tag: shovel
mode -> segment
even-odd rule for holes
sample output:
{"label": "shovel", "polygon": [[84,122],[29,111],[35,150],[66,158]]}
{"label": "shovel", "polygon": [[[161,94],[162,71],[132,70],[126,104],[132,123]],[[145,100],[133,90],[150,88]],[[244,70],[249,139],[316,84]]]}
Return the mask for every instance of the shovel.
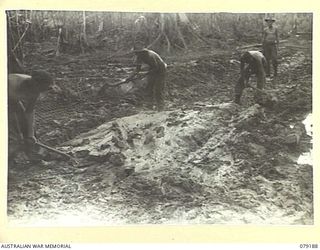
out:
{"label": "shovel", "polygon": [[34,143],[36,144],[34,145],[36,145],[43,148],[48,150],[49,151],[53,152],[62,156],[65,158],[70,160],[76,164],[78,164],[78,161],[76,159],[69,155],[61,151],[46,145],[38,141]]}
{"label": "shovel", "polygon": [[[78,164],[78,161],[76,159],[69,155],[63,152],[46,145],[38,141],[36,141],[35,144],[36,145],[43,148],[55,153],[61,155],[70,160],[76,164]],[[18,117],[16,113],[15,112],[16,127],[17,130],[21,140],[23,140],[23,137],[19,123]]]}

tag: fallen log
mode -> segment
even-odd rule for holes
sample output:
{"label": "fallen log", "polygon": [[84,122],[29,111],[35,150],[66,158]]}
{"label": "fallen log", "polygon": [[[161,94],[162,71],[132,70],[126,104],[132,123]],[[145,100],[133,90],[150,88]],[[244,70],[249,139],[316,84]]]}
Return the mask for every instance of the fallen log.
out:
{"label": "fallen log", "polygon": [[262,47],[262,44],[250,44],[252,45],[240,46],[242,47],[237,47],[237,51],[239,49],[244,49],[256,47]]}
{"label": "fallen log", "polygon": [[[252,44],[238,47],[235,49],[240,50],[249,48],[258,47],[262,47],[262,43],[255,43],[257,44]],[[282,40],[278,42],[280,43],[279,44],[287,42],[289,40]]]}
{"label": "fallen log", "polygon": [[296,35],[312,35],[312,32],[296,32]]}
{"label": "fallen log", "polygon": [[307,46],[302,46],[289,44],[285,46],[287,47],[301,49],[311,49]]}

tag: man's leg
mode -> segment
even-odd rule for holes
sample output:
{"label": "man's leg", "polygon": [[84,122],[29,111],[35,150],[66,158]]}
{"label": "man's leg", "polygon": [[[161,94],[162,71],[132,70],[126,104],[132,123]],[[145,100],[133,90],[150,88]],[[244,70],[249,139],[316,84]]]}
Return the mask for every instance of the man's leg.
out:
{"label": "man's leg", "polygon": [[162,74],[157,77],[157,80],[154,85],[154,97],[156,102],[157,108],[158,111],[162,111],[164,108],[164,97],[165,79],[165,74]]}
{"label": "man's leg", "polygon": [[9,135],[8,146],[8,165],[10,166],[14,164],[15,162],[16,157],[18,154],[18,153],[23,151],[23,148],[19,142],[16,138],[12,138],[12,135]]}
{"label": "man's leg", "polygon": [[276,78],[277,74],[277,69],[278,65],[277,58],[277,49],[276,45],[273,45],[272,48],[271,55],[273,68],[274,72],[274,75]]}
{"label": "man's leg", "polygon": [[155,75],[148,75],[147,79],[146,94],[146,101],[148,108],[152,108],[153,106],[153,92],[155,81],[156,80],[154,76]]}
{"label": "man's leg", "polygon": [[16,159],[19,154],[19,153],[24,151],[24,148],[22,142],[22,135],[17,123],[16,113],[9,109],[8,112],[8,162],[9,166],[14,165]]}
{"label": "man's leg", "polygon": [[259,89],[263,89],[265,85],[266,79],[266,75],[263,69],[261,70],[259,70],[256,76],[257,76],[257,88]]}
{"label": "man's leg", "polygon": [[266,76],[268,76],[269,78],[270,74],[270,65],[271,55],[270,50],[270,46],[271,45],[265,44],[263,48],[263,53],[266,59]]}
{"label": "man's leg", "polygon": [[251,73],[251,69],[249,65],[246,65],[237,82],[235,86],[235,102],[239,104],[241,103],[240,100],[242,93],[244,89],[247,85],[248,84],[252,71]]}
{"label": "man's leg", "polygon": [[240,104],[240,100],[242,95],[243,90],[245,87],[244,81],[245,82],[243,75],[242,77],[241,75],[237,82],[235,86],[235,103]]}

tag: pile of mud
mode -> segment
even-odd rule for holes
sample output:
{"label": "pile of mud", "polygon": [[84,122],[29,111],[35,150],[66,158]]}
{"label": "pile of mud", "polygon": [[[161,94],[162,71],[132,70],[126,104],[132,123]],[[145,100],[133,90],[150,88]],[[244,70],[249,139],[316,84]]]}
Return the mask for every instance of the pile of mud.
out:
{"label": "pile of mud", "polygon": [[[299,165],[285,152],[287,133],[277,137],[276,126],[272,128],[266,120],[265,109],[257,104],[246,109],[231,103],[216,105],[205,103],[197,103],[192,110],[177,110],[161,112],[144,112],[131,116],[115,119],[100,126],[65,143],[60,149],[71,153],[80,161],[79,165],[74,167],[48,162],[46,168],[37,169],[32,178],[26,178],[22,183],[19,174],[11,175],[19,179],[21,188],[9,190],[9,211],[13,211],[11,221],[15,222],[22,208],[24,215],[32,211],[32,222],[25,218],[23,223],[69,223],[62,220],[70,214],[83,218],[83,224],[172,223],[199,223],[232,224],[236,223],[271,224],[313,224],[313,202],[312,167],[308,165]],[[30,199],[29,194],[36,184],[38,192],[44,203],[39,203],[39,199]],[[41,181],[41,177],[50,175],[55,177]],[[21,207],[21,202],[28,199],[28,206]],[[274,133],[265,133],[266,129],[270,131],[274,129]],[[301,137],[307,136],[303,130]]]}

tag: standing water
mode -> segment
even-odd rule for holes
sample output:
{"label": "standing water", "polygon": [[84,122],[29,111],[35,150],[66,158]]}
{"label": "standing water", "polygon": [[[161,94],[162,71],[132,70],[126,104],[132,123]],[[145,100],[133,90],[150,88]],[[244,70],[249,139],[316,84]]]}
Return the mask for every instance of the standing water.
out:
{"label": "standing water", "polygon": [[[313,153],[313,149],[312,146],[309,152],[306,152],[300,155],[297,161],[298,164],[307,164],[312,165],[313,161],[312,157]],[[306,132],[307,134],[312,137],[313,135],[312,129],[313,125],[312,120],[312,113],[309,113],[303,122],[304,126],[305,124]],[[313,143],[313,139],[311,139],[311,143]]]}

